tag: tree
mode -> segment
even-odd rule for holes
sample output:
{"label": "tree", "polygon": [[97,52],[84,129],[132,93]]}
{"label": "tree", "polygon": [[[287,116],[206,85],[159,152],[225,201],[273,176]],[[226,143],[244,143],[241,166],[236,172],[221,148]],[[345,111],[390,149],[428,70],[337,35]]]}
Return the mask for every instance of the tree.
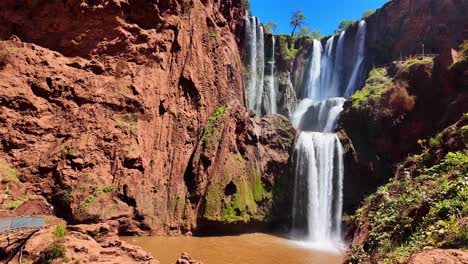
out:
{"label": "tree", "polygon": [[363,14],[363,18],[366,18],[370,16],[375,13],[375,10],[366,10]]}
{"label": "tree", "polygon": [[302,26],[300,30],[297,35],[300,37],[308,37],[320,40],[323,37],[320,31],[318,30],[311,31],[307,26]]}
{"label": "tree", "polygon": [[345,31],[350,25],[356,22],[355,20],[342,20],[339,25],[338,27],[341,31]]}
{"label": "tree", "polygon": [[323,38],[323,36],[319,30],[313,30],[311,34],[313,38],[319,40]]}
{"label": "tree", "polygon": [[271,20],[267,22],[264,26],[268,31],[272,33],[276,33],[278,26],[279,25],[275,22]]}
{"label": "tree", "polygon": [[303,27],[302,26],[297,34],[298,37],[307,37],[311,36],[311,33],[308,27],[304,26]]}
{"label": "tree", "polygon": [[306,18],[306,17],[298,8],[298,10],[294,12],[290,21],[290,24],[293,29],[292,30],[291,36],[294,36],[296,29],[301,27],[304,25]]}

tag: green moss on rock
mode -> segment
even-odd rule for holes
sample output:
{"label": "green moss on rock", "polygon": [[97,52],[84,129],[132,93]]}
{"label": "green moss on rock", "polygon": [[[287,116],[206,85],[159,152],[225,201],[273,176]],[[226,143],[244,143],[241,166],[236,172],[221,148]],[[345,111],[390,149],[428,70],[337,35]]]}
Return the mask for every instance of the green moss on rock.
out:
{"label": "green moss on rock", "polygon": [[366,80],[365,85],[360,91],[358,91],[349,98],[354,108],[361,108],[367,105],[371,99],[379,99],[384,95],[392,81],[392,78],[388,76],[386,68],[377,68],[370,71],[368,79]]}

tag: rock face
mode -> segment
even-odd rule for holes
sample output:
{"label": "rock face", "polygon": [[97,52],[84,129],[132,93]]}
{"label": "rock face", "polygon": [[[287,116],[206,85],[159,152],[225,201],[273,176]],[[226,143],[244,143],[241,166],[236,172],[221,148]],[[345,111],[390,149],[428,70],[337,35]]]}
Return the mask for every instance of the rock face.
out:
{"label": "rock face", "polygon": [[345,105],[340,121],[340,134],[346,153],[345,161],[346,173],[345,181],[344,208],[346,212],[353,212],[366,193],[373,192],[377,186],[386,182],[393,174],[395,165],[404,160],[409,153],[414,153],[421,150],[421,144],[417,144],[419,139],[423,140],[433,136],[444,128],[453,123],[464,113],[468,112],[468,70],[466,61],[460,62],[455,66],[445,63],[440,59],[446,54],[434,60],[430,59],[415,59],[384,69],[377,69],[371,72],[364,88],[351,97]]}
{"label": "rock face", "polygon": [[376,11],[373,15],[366,19],[368,27],[367,42],[368,55],[370,58],[370,65],[375,64],[387,63],[402,56],[404,57],[409,55],[422,53],[422,44],[424,44],[426,54],[433,53],[439,54],[448,49],[456,47],[461,44],[464,39],[468,39],[468,22],[466,18],[468,15],[468,2],[461,0],[446,0],[442,1],[432,0],[392,0]]}
{"label": "rock face", "polygon": [[55,213],[73,223],[101,222],[110,219],[120,219],[123,233],[151,232],[156,233],[180,232],[180,227],[192,214],[184,179],[184,174],[210,116],[218,107],[233,98],[243,99],[242,67],[235,35],[244,12],[241,1],[141,1],[73,1],[3,1],[0,5],[0,39],[7,39],[15,35],[10,41],[1,41],[0,94],[0,132],[1,136],[0,157],[27,187],[27,195],[41,195],[53,206]]}
{"label": "rock face", "polygon": [[295,131],[287,119],[281,116],[267,116],[259,120],[248,117],[248,113],[236,103],[231,103],[226,106],[222,106],[212,115],[191,161],[191,169],[186,176],[187,184],[190,194],[189,199],[198,214],[198,218],[188,219],[202,233],[223,233],[247,231],[250,226],[255,231],[275,221],[285,223],[288,218],[287,211],[289,207],[288,184],[288,169],[289,155],[295,135]]}
{"label": "rock face", "polygon": [[[9,191],[2,192],[2,215],[41,214],[53,213],[71,223],[98,223],[117,220],[119,234],[177,234],[190,231],[209,223],[234,223],[240,225],[256,222],[270,223],[274,217],[275,183],[284,180],[294,132],[286,119],[277,116],[255,121],[248,117],[243,105],[244,91],[237,37],[244,12],[242,1],[159,0],[101,1],[7,1],[0,3],[0,63],[0,136],[0,165],[3,169],[1,186]],[[221,108],[226,110],[226,119],[216,120]],[[221,193],[212,195],[224,180]]]}
{"label": "rock face", "polygon": [[38,229],[33,229],[2,234],[0,237],[2,242],[9,242],[9,246],[0,245],[1,250],[5,250],[1,256],[0,261],[7,262],[14,258],[34,263],[49,263],[47,261],[52,261],[47,254],[51,249],[55,250],[55,253],[63,251],[67,260],[57,258],[54,263],[70,262],[89,263],[143,263],[160,264],[153,257],[138,247],[130,245],[124,242],[120,241],[115,231],[112,231],[113,228],[107,224],[97,224],[95,225],[83,225],[69,226],[67,230],[59,237],[54,226]]}

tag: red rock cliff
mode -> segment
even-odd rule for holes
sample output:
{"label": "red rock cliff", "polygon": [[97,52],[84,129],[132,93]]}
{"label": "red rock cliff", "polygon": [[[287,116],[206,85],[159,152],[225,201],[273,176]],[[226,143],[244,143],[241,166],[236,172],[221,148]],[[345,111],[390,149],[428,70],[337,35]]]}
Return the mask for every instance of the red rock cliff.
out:
{"label": "red rock cliff", "polygon": [[[34,213],[38,206],[27,206],[33,194],[45,197],[57,214],[74,223],[85,223],[119,219],[122,233],[136,233],[146,230],[159,233],[180,232],[180,227],[193,212],[187,197],[184,174],[209,118],[219,106],[231,101],[243,101],[242,66],[235,35],[244,12],[240,0],[225,1],[209,0],[121,0],[15,1],[5,0],[0,3],[0,39],[13,39],[0,42],[0,121],[0,160],[15,172],[21,183],[10,182],[11,187],[24,192],[7,196],[7,201],[25,200],[22,213]],[[9,211],[2,214],[20,214]]]}

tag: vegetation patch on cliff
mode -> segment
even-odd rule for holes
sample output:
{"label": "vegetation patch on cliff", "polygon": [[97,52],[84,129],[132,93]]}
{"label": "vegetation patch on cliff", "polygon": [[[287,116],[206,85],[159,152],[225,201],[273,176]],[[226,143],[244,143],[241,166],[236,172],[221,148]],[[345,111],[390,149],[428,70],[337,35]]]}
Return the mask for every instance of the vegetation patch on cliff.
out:
{"label": "vegetation patch on cliff", "polygon": [[375,100],[380,99],[387,90],[388,86],[392,83],[392,78],[387,74],[387,70],[384,68],[378,68],[372,70],[369,74],[369,76],[366,82],[364,87],[359,91],[358,91],[349,98],[354,108],[361,108],[367,104],[371,100]]}
{"label": "vegetation patch on cliff", "polygon": [[[413,156],[400,168],[396,178],[386,185],[379,188],[377,192],[367,198],[352,220],[356,228],[369,231],[363,244],[353,244],[347,263],[400,263],[415,253],[434,248],[468,248],[468,145],[466,141],[460,150],[449,151],[441,160],[428,160],[423,157],[430,152],[433,159],[437,159],[436,152],[440,153],[444,144],[448,144],[448,139],[444,142],[443,134],[439,134],[430,140],[430,146],[427,147],[422,155]],[[445,133],[451,133],[451,140],[458,140],[464,126],[453,126]]]}
{"label": "vegetation patch on cliff", "polygon": [[17,171],[9,166],[5,161],[1,160],[0,161],[0,179],[1,183],[6,183],[13,182],[11,183],[21,184],[21,183],[17,176]]}

